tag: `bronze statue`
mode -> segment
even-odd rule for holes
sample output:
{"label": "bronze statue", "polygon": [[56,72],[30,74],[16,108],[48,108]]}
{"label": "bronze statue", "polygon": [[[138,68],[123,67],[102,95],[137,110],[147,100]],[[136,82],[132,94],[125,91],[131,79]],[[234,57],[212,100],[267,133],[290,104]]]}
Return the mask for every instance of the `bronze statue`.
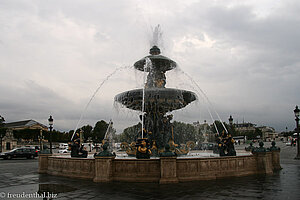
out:
{"label": "bronze statue", "polygon": [[231,135],[232,134],[228,134],[223,131],[222,130],[222,135],[216,139],[217,144],[218,142],[219,151],[219,155],[222,156],[236,156],[236,152],[234,146],[235,141],[234,140]]}
{"label": "bronze statue", "polygon": [[148,139],[144,138],[140,139],[138,139],[138,143],[136,145],[137,150],[136,153],[136,158],[141,159],[149,159],[152,152],[151,152],[149,143]]}
{"label": "bronze statue", "polygon": [[70,144],[69,142],[69,147],[71,150],[71,157],[74,157],[87,158],[88,154],[88,153],[84,148],[83,144],[80,144],[80,136],[78,130],[73,138],[73,140]]}

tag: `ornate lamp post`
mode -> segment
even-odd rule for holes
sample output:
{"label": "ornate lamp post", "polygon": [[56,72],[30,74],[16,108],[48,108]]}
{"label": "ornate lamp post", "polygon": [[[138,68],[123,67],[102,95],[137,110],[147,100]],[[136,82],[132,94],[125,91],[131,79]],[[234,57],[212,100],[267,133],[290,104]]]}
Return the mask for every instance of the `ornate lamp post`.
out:
{"label": "ornate lamp post", "polygon": [[52,155],[52,135],[53,123],[53,119],[51,115],[50,116],[48,120],[49,124],[50,136],[49,141],[50,139],[50,152]]}
{"label": "ornate lamp post", "polygon": [[231,115],[230,114],[229,120],[228,118],[230,126],[234,125],[233,124],[233,119]]}
{"label": "ornate lamp post", "polygon": [[43,138],[42,134],[42,130],[41,128],[39,137],[40,147],[40,151],[44,150],[43,149],[43,145],[42,142]]}
{"label": "ornate lamp post", "polygon": [[299,138],[299,115],[300,111],[297,105],[294,111],[295,116],[296,118],[295,117],[296,124],[297,140],[297,157],[296,155],[295,159],[300,159],[300,153]]}
{"label": "ornate lamp post", "polygon": [[233,134],[233,119],[231,115],[230,114],[229,120],[228,118],[231,131],[231,134]]}

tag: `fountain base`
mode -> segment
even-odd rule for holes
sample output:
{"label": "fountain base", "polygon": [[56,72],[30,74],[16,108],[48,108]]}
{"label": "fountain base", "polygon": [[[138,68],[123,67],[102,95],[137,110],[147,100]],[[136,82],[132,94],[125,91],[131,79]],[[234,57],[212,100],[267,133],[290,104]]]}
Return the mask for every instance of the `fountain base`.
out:
{"label": "fountain base", "polygon": [[123,159],[119,159],[115,157],[78,158],[62,157],[50,155],[39,155],[39,173],[76,178],[81,178],[93,180],[95,182],[110,182],[114,181],[123,182],[155,182],[163,184],[166,183],[173,183],[189,181],[205,180],[231,177],[235,177],[258,174],[273,174],[274,171],[281,169],[279,159],[280,151],[273,151],[271,152],[257,152],[252,155],[242,156],[214,157],[210,158],[168,157],[164,158],[142,159],[131,158]]}

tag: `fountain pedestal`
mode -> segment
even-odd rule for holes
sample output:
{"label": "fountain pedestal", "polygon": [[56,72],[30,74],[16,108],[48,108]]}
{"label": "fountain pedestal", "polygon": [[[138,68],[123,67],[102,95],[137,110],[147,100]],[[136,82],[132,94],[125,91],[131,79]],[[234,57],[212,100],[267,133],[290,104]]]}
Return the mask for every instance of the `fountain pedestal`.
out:
{"label": "fountain pedestal", "polygon": [[282,168],[280,164],[280,150],[273,150],[272,153],[272,160],[273,168],[276,172],[276,170],[281,170]]}
{"label": "fountain pedestal", "polygon": [[43,174],[47,174],[48,166],[48,157],[53,155],[51,154],[39,154],[39,164],[38,173]]}
{"label": "fountain pedestal", "polygon": [[176,157],[161,157],[160,160],[160,171],[161,177],[159,183],[162,184],[174,183],[178,183],[177,172],[177,161]]}
{"label": "fountain pedestal", "polygon": [[110,156],[112,157],[95,157],[95,175],[93,181],[96,182],[111,182],[113,178],[113,161],[115,158],[115,156]]}
{"label": "fountain pedestal", "polygon": [[257,172],[260,174],[272,174],[273,172],[272,157],[272,153],[270,152],[255,152],[253,153],[256,158],[257,166]]}

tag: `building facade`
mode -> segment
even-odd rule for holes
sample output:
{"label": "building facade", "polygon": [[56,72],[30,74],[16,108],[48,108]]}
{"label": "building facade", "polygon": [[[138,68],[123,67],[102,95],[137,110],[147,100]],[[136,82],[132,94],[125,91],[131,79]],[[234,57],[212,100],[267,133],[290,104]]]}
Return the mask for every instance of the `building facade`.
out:
{"label": "building facade", "polygon": [[15,130],[34,129],[47,131],[48,129],[48,127],[34,120],[30,119],[30,120],[19,121],[15,122],[5,123],[3,124],[3,128],[6,128],[6,133],[5,135],[0,142],[1,144],[0,150],[3,152],[11,150],[17,147],[17,139],[14,138],[13,133],[14,129]]}

